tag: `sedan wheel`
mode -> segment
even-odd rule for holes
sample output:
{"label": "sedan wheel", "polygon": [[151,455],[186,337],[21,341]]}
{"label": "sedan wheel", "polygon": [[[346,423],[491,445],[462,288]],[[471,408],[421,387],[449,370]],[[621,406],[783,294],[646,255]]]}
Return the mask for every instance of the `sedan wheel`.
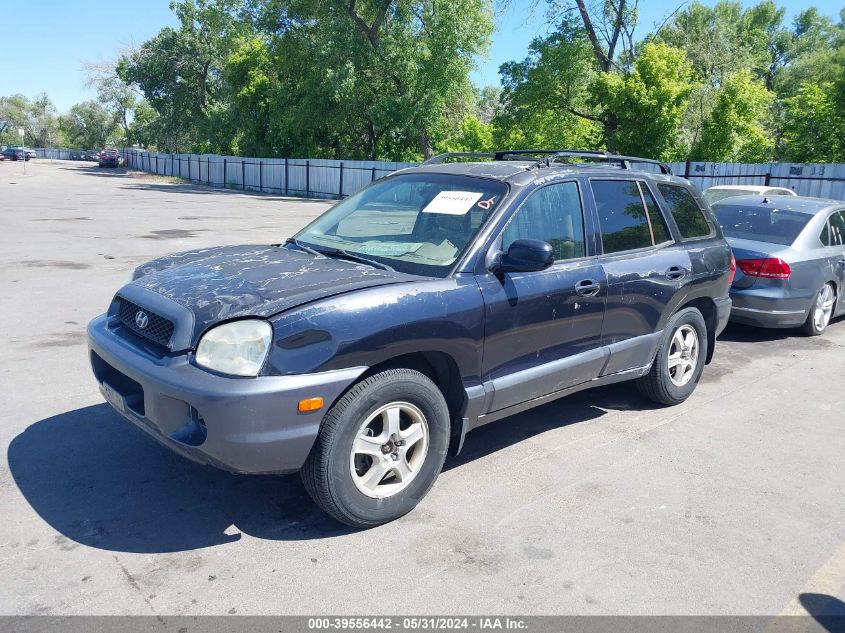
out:
{"label": "sedan wheel", "polygon": [[809,312],[808,318],[803,327],[805,333],[811,336],[819,335],[823,333],[830,321],[833,314],[836,298],[835,292],[831,284],[825,284],[818,292]]}

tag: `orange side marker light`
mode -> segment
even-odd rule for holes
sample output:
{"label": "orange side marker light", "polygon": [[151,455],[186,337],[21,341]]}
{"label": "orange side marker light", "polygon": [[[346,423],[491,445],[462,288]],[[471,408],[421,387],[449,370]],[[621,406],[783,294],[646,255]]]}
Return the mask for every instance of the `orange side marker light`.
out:
{"label": "orange side marker light", "polygon": [[298,406],[298,412],[306,412],[315,411],[320,409],[324,406],[324,401],[323,397],[315,397],[299,401]]}

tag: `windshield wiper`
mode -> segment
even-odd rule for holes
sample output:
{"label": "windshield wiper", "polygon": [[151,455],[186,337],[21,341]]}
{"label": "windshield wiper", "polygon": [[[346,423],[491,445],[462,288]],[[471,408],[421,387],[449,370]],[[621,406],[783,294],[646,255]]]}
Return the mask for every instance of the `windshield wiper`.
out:
{"label": "windshield wiper", "polygon": [[361,263],[384,270],[393,271],[395,270],[388,265],[350,252],[343,249],[336,249],[323,250],[318,252],[321,254],[332,257],[337,257]]}
{"label": "windshield wiper", "polygon": [[314,255],[332,257],[337,257],[361,263],[384,270],[393,271],[395,270],[386,264],[352,253],[343,249],[336,248],[323,250],[319,250],[304,244],[295,238],[287,238],[285,244],[292,244],[302,250]]}
{"label": "windshield wiper", "polygon": [[286,238],[285,244],[292,244],[300,249],[313,255],[319,256],[323,256],[323,253],[302,243],[295,238]]}

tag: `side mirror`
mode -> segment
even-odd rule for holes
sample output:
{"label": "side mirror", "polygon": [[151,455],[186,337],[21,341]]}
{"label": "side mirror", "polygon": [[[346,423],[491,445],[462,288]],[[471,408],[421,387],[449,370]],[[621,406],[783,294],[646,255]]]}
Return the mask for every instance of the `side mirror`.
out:
{"label": "side mirror", "polygon": [[555,260],[553,248],[549,243],[540,240],[528,239],[520,239],[513,242],[505,253],[498,254],[491,269],[495,272],[532,272],[544,270],[552,265]]}

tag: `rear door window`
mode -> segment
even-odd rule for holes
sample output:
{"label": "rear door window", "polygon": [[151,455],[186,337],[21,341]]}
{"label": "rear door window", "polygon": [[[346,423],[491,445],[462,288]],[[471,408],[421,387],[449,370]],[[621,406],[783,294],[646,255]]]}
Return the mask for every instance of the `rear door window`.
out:
{"label": "rear door window", "polygon": [[545,241],[551,245],[555,254],[555,260],[566,260],[586,256],[582,209],[578,187],[575,182],[565,182],[545,186],[532,193],[504,230],[502,248],[505,252],[513,242],[519,239],[533,239]]}
{"label": "rear door window", "polygon": [[677,225],[682,238],[686,239],[709,236],[712,232],[712,228],[706,218],[703,211],[691,193],[684,187],[676,185],[658,184],[658,190],[663,197]]}
{"label": "rear door window", "polygon": [[590,180],[598,214],[604,252],[606,254],[650,247],[654,245],[649,217],[641,195],[638,182],[633,180]]}

